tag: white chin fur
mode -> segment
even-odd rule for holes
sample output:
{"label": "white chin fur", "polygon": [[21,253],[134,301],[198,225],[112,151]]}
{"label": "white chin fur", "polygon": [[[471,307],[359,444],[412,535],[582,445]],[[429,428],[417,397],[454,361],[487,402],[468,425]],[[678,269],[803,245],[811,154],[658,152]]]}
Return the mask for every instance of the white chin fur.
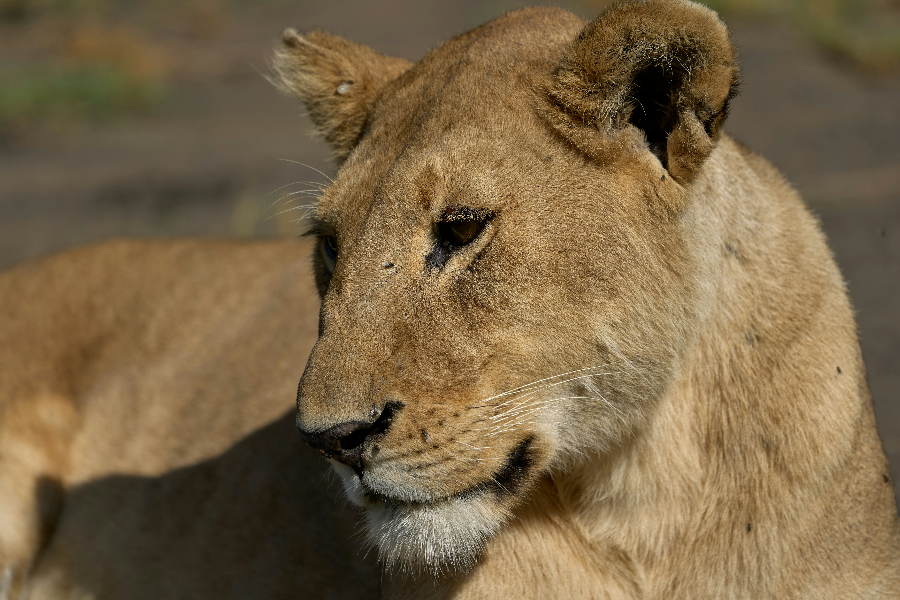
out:
{"label": "white chin fur", "polygon": [[427,572],[433,574],[465,572],[473,568],[486,543],[510,517],[509,512],[488,493],[470,496],[449,498],[427,503],[393,503],[381,500],[374,502],[365,497],[366,490],[350,468],[331,461],[343,482],[346,494],[351,502],[365,510],[366,542],[378,548],[379,558],[386,569],[414,573]]}

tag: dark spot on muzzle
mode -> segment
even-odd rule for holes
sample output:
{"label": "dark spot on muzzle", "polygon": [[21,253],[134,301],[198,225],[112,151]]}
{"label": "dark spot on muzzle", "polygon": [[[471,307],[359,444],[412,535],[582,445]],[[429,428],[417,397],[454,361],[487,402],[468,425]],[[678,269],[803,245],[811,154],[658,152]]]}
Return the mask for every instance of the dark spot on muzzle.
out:
{"label": "dark spot on muzzle", "polygon": [[493,475],[493,480],[501,491],[512,494],[526,481],[528,472],[533,464],[534,460],[532,445],[534,440],[533,436],[529,436],[521,441],[508,455],[502,467]]}

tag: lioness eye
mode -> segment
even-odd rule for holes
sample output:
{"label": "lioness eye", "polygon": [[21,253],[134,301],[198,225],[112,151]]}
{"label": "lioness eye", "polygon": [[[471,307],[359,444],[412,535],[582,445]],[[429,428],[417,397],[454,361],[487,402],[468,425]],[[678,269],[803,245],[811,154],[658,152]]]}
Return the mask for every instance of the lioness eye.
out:
{"label": "lioness eye", "polygon": [[433,269],[442,269],[452,254],[476,240],[480,235],[494,215],[492,211],[485,209],[477,209],[455,204],[447,207],[435,225],[434,233],[437,241],[425,258],[426,264]]}
{"label": "lioness eye", "polygon": [[437,224],[437,236],[442,244],[457,247],[467,245],[477,237],[483,227],[491,217],[490,211],[456,205],[452,205],[446,208],[441,219]]}
{"label": "lioness eye", "polygon": [[472,241],[478,232],[479,228],[479,222],[475,220],[463,220],[461,221],[445,222],[439,224],[439,234],[442,239],[456,246],[460,246],[465,245]]}
{"label": "lioness eye", "polygon": [[333,273],[338,253],[337,242],[334,236],[328,235],[320,237],[319,253],[329,273]]}

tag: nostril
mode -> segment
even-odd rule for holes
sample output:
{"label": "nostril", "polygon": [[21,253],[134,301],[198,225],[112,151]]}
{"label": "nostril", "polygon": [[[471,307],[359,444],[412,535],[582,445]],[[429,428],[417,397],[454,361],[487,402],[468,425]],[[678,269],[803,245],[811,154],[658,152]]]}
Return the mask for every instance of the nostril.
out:
{"label": "nostril", "polygon": [[339,445],[342,450],[351,450],[361,446],[364,444],[365,440],[369,435],[371,431],[371,426],[367,423],[363,423],[357,430],[350,433],[339,440]]}
{"label": "nostril", "polygon": [[339,440],[339,445],[342,450],[351,451],[361,447],[367,439],[385,432],[391,424],[398,410],[403,407],[402,403],[395,401],[387,403],[377,419],[372,423],[355,422],[337,426],[326,433],[336,430],[335,433],[342,436]]}
{"label": "nostril", "polygon": [[403,407],[403,403],[394,401],[386,404],[379,417],[373,422],[354,421],[338,424],[320,433],[310,433],[298,428],[299,436],[312,447],[319,450],[329,458],[333,458],[352,467],[361,477],[362,469],[362,457],[363,447],[367,439],[383,433],[388,429],[397,411]]}
{"label": "nostril", "polygon": [[397,401],[391,401],[386,404],[379,417],[372,425],[367,433],[367,436],[374,436],[385,432],[391,424],[396,414],[405,405],[401,402]]}

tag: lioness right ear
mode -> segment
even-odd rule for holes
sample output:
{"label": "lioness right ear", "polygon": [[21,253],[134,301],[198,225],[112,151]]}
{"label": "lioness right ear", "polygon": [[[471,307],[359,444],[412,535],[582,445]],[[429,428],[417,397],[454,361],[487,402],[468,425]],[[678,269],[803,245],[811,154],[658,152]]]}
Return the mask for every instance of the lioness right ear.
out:
{"label": "lioness right ear", "polygon": [[301,35],[296,30],[286,29],[283,35],[283,46],[276,50],[271,67],[275,77],[274,83],[281,89],[300,98],[306,106],[310,117],[318,130],[333,147],[339,161],[343,160],[357,143],[365,125],[374,101],[385,85],[396,78],[412,65],[409,61],[380,54],[369,48],[321,31],[315,31]]}
{"label": "lioness right ear", "polygon": [[691,181],[714,146],[727,113],[729,100],[736,94],[739,78],[735,51],[726,28],[713,11],[688,0],[625,0],[615,3],[582,30],[568,50],[556,72],[550,95],[557,109],[550,116],[556,128],[576,146],[589,153],[630,142],[628,132],[640,131],[648,148],[677,181]]}

